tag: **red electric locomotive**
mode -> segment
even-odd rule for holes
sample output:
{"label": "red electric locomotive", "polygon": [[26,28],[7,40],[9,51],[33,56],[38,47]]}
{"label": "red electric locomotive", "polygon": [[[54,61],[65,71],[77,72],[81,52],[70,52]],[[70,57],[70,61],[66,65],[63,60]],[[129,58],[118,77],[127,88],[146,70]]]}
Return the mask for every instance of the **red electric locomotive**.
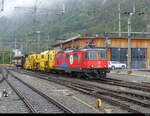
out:
{"label": "red electric locomotive", "polygon": [[105,49],[101,49],[95,48],[96,49],[90,48],[86,48],[88,49],[75,50],[71,50],[61,51],[56,54],[55,59],[55,70],[63,72],[67,72],[73,74],[75,77],[75,75],[79,77],[92,78],[97,77],[95,78],[106,77],[106,73],[110,72],[109,71],[108,67],[108,63],[106,55],[106,53]]}

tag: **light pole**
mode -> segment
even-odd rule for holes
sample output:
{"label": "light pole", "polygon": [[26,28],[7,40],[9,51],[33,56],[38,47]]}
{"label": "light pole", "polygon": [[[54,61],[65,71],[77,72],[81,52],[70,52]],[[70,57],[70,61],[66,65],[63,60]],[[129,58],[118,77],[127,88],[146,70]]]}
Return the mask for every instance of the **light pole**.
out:
{"label": "light pole", "polygon": [[40,52],[40,31],[36,31],[36,32],[38,35],[38,52]]}
{"label": "light pole", "polygon": [[138,13],[134,11],[132,12],[125,12],[123,13],[128,15],[128,73],[131,73],[132,72],[131,67],[131,19],[133,15],[139,15],[139,16],[144,14],[145,13],[141,12]]}
{"label": "light pole", "polygon": [[4,52],[2,53],[3,55],[3,65],[4,63]]}
{"label": "light pole", "polygon": [[120,3],[118,5],[119,19],[118,18],[119,21],[119,37],[121,37],[121,14]]}
{"label": "light pole", "polygon": [[49,48],[49,43],[50,37],[50,33],[48,31],[48,40],[47,47],[47,51]]}
{"label": "light pole", "polygon": [[1,4],[2,4],[1,12],[2,11],[4,11],[4,0],[2,0]]}
{"label": "light pole", "polygon": [[10,50],[10,65],[11,63],[11,48]]}
{"label": "light pole", "polygon": [[131,18],[133,15],[133,13],[129,13],[128,22],[128,73],[129,73],[133,72],[131,70]]}

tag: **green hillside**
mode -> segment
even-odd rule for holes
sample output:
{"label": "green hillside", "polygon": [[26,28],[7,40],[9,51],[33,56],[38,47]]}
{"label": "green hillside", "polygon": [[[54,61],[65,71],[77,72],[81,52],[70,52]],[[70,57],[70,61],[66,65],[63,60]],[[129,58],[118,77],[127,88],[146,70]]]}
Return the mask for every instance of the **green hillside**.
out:
{"label": "green hillside", "polygon": [[[36,52],[38,46],[40,45],[40,51],[46,50],[48,47],[49,49],[52,44],[55,44],[57,39],[60,38],[68,38],[80,34],[84,36],[94,36],[97,34],[100,36],[104,36],[104,32],[114,31],[118,31],[118,4],[120,1],[121,7],[121,12],[128,11],[132,11],[133,9],[133,1],[131,0],[106,0],[103,2],[101,2],[105,0],[65,0],[64,1],[66,7],[66,11],[64,15],[56,15],[56,12],[52,12],[47,15],[36,16],[36,22],[32,22],[34,18],[32,14],[27,15],[23,16],[18,16],[12,19],[8,19],[4,17],[0,19],[0,35],[1,35],[0,39],[5,41],[5,43],[1,45],[8,48],[9,47],[14,48],[14,43],[10,44],[6,41],[14,41],[15,36],[18,43],[20,41],[17,45],[18,48],[23,50],[25,54],[26,53],[32,52]],[[137,11],[144,12],[145,14],[141,16],[133,16],[132,21],[132,31],[147,31],[147,25],[150,24],[150,19],[148,19],[148,15],[150,11],[150,4],[149,0],[135,0],[136,2],[136,9]],[[128,17],[124,15],[121,15],[121,27],[122,31],[127,31],[127,21]],[[39,36],[35,31],[39,31],[41,32],[40,37],[40,44],[36,44]],[[20,42],[23,41],[27,41],[23,43]],[[61,2],[56,5],[62,4]],[[33,28],[34,24],[36,26]],[[49,41],[48,38],[48,34],[49,36]],[[119,36],[117,35],[112,35],[115,36]],[[53,5],[54,6],[57,4]]]}

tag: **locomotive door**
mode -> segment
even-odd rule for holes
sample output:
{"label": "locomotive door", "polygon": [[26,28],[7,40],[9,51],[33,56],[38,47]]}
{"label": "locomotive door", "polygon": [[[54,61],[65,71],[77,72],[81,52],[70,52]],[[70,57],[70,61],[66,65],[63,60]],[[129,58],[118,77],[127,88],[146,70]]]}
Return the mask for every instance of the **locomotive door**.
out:
{"label": "locomotive door", "polygon": [[81,68],[86,68],[86,64],[85,57],[85,53],[84,51],[81,55],[81,61],[80,63],[81,65],[80,64]]}
{"label": "locomotive door", "polygon": [[73,56],[73,65],[74,67],[78,67],[78,56],[79,58],[78,54],[79,55],[78,53],[74,53]]}
{"label": "locomotive door", "polygon": [[81,56],[82,56],[80,52],[78,55],[78,67],[80,68],[82,63],[81,62],[81,58],[82,60]]}

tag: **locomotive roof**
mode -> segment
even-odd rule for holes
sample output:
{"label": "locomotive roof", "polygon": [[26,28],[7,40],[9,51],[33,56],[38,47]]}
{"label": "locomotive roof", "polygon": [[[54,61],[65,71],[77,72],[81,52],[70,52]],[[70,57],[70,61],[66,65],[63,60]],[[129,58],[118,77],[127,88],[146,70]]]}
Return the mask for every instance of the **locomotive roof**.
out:
{"label": "locomotive roof", "polygon": [[43,51],[45,52],[41,52],[40,54],[46,54],[50,51]]}
{"label": "locomotive roof", "polygon": [[105,49],[99,48],[86,48],[82,49],[73,49],[57,52],[60,53],[67,53],[74,52],[87,51],[105,51]]}
{"label": "locomotive roof", "polygon": [[79,51],[105,51],[105,49],[99,48],[93,48],[95,49],[90,48],[86,48]]}

